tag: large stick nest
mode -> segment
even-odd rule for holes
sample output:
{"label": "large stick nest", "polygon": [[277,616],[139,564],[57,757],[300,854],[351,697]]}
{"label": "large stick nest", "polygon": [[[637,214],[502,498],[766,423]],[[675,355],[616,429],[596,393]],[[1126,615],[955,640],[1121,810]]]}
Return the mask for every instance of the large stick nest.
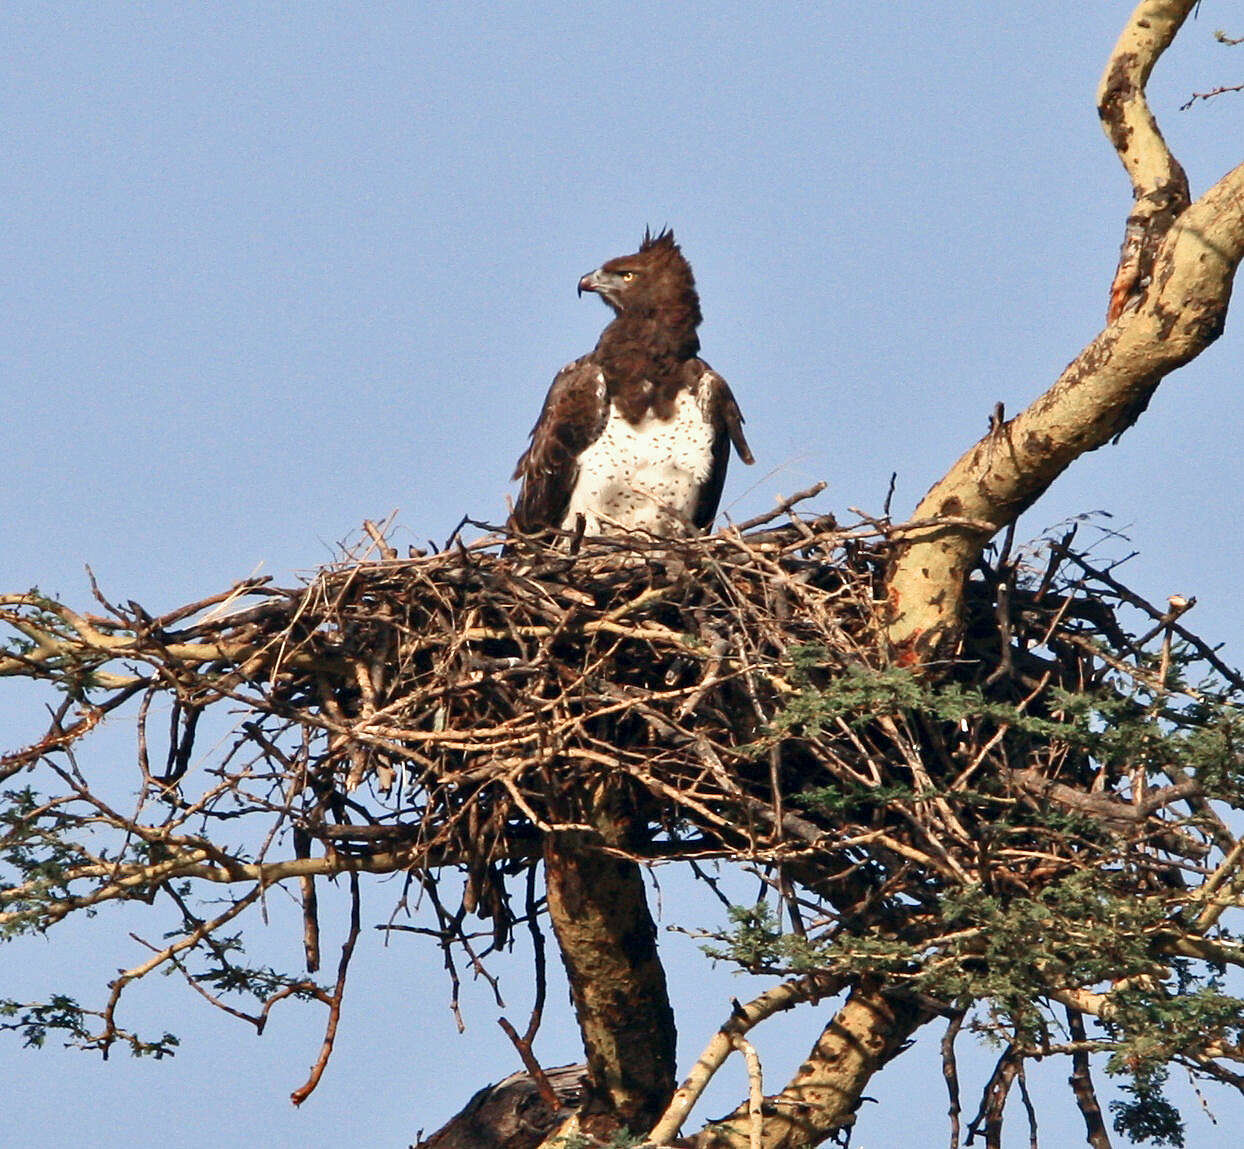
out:
{"label": "large stick nest", "polygon": [[[531,865],[543,834],[566,829],[595,834],[602,793],[621,795],[645,832],[607,845],[643,859],[737,856],[774,864],[817,887],[851,876],[849,901],[934,896],[943,883],[974,882],[1029,890],[1118,842],[1168,882],[1172,864],[1197,866],[1214,831],[1199,824],[1192,787],[1139,785],[1131,762],[1101,760],[1060,700],[1072,692],[1129,701],[1139,713],[1165,694],[1173,638],[1223,676],[1231,673],[1176,622],[1178,611],[1159,612],[1060,542],[1051,544],[1042,570],[1003,558],[975,573],[959,656],[936,669],[944,691],[938,706],[915,677],[890,667],[880,617],[885,566],[904,529],[869,521],[849,529],[790,511],[785,524],[735,527],[703,539],[516,542],[502,555],[495,536],[406,559],[342,560],[294,591],[253,584],[156,619],[133,604],[82,617],[54,603],[8,599],[7,615],[36,640],[18,659],[20,672],[105,687],[105,709],[143,693],[141,765],[150,785],[182,807],[182,820],[267,812],[292,823],[301,857],[317,839],[342,856],[391,859],[425,871],[456,864],[469,874],[465,904],[509,928],[507,878]],[[248,710],[227,760],[252,759],[198,799],[183,793],[199,714],[230,698]],[[164,772],[148,768],[144,721],[152,697],[174,693],[173,735]],[[59,723],[27,756],[63,745],[90,725],[91,709],[75,728]],[[1115,614],[1125,604],[1154,620],[1146,635],[1130,640]],[[104,669],[128,659],[128,675]]]}

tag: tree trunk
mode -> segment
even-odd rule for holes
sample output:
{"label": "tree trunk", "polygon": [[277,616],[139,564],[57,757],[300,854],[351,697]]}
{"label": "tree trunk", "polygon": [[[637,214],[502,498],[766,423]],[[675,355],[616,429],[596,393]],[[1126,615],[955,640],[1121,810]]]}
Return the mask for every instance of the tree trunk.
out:
{"label": "tree trunk", "polygon": [[589,1068],[589,1098],[586,1111],[600,1110],[631,1130],[647,1129],[663,1111],[676,1085],[676,1028],[665,977],[656,946],[656,928],[647,905],[643,871],[635,862],[603,852],[602,844],[623,847],[630,819],[618,813],[609,797],[597,792],[598,805],[592,815],[601,835],[578,831],[547,834],[544,853],[549,912],[565,966]]}

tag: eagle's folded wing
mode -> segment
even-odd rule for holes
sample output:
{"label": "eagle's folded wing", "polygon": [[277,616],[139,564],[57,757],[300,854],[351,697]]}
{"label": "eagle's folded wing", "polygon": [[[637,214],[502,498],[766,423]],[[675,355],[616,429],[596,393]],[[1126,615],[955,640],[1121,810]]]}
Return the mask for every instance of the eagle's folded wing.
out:
{"label": "eagle's folded wing", "polygon": [[712,470],[699,495],[693,519],[696,526],[702,529],[710,525],[716,514],[724,484],[731,443],[744,464],[752,464],[754,459],[742,430],[743,418],[732,393],[724,378],[701,361],[695,360],[703,370],[699,383],[702,406],[714,429]]}
{"label": "eagle's folded wing", "polygon": [[518,461],[513,477],[523,483],[510,525],[519,532],[530,533],[561,525],[578,473],[578,456],[602,433],[608,414],[608,403],[603,373],[589,354],[563,368],[554,379],[531,435],[531,444]]}

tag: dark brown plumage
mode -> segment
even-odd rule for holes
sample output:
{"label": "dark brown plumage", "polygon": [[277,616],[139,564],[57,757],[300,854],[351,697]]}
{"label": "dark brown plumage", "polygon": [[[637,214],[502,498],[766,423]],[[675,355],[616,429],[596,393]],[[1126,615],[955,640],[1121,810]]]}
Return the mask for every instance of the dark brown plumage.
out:
{"label": "dark brown plumage", "polygon": [[638,252],[611,260],[579,280],[579,292],[596,292],[615,313],[592,352],[563,368],[555,378],[513,477],[523,482],[510,526],[523,533],[534,533],[550,527],[573,527],[576,516],[583,513],[589,534],[639,529],[660,535],[682,534],[711,524],[720,499],[731,443],[745,464],[754,462],[741,428],[743,420],[728,384],[698,356],[701,314],[692,271],[669,229],[654,237],[647,232]]}

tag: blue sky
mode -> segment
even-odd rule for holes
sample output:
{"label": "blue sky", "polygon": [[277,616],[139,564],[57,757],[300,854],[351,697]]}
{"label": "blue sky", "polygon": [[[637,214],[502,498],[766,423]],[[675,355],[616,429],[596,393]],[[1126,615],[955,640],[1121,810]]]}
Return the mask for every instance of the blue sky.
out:
{"label": "blue sky", "polygon": [[[0,590],[41,589],[85,604],[89,562],[107,593],[160,612],[260,570],[285,584],[329,558],[363,521],[398,510],[398,544],[444,538],[463,515],[501,520],[512,467],[555,370],[593,345],[607,312],[574,289],[580,274],[634,247],[646,226],[672,225],[696,270],[704,309],[703,354],[734,386],[758,464],[731,472],[722,507],[742,518],[821,478],[824,508],[880,510],[891,471],[899,472],[894,511],[902,515],[983,430],[997,400],[1013,413],[1042,391],[1100,326],[1130,194],[1092,107],[1096,80],[1130,4],[965,5],[897,4],[366,5],[7,5],[0,14],[0,375],[4,389],[6,478],[0,490]],[[278,1014],[262,1040],[167,981],[140,994],[142,1012],[186,1041],[174,1062],[156,1065],[0,1045],[15,1144],[252,1144],[328,1147],[354,1122],[362,1143],[400,1147],[450,1116],[477,1086],[516,1067],[485,993],[472,993],[465,1037],[453,1032],[438,953],[415,938],[362,941],[336,1056],[318,1093],[297,1113],[286,1099],[318,1052],[318,1012]],[[1079,512],[1106,510],[1141,553],[1124,570],[1146,596],[1197,595],[1192,622],[1244,662],[1237,584],[1241,560],[1241,322],[1234,316],[1218,345],[1164,385],[1137,428],[1078,464],[1020,524],[1028,536]],[[1176,111],[1191,90],[1240,81],[1241,55],[1213,42],[1213,28],[1238,12],[1210,1],[1160,66],[1150,89],[1165,132],[1199,192],[1239,159],[1244,101],[1234,96]],[[6,995],[69,987],[95,1001],[111,971],[135,962],[142,916],[107,912],[88,927],[0,951]],[[916,1050],[877,1081],[856,1138],[865,1149],[918,1144],[946,1110],[935,1063]],[[703,974],[693,941],[666,941],[684,1009],[680,1054],[687,1066],[745,984]],[[0,686],[0,744],[29,742],[40,725],[28,693]],[[811,1014],[799,1038],[756,1032],[773,1089],[802,1054],[818,1022]],[[275,897],[255,944],[275,958],[297,944],[290,908]],[[576,1037],[564,1011],[547,1022],[536,1052],[550,1065],[576,1058]],[[121,721],[102,733],[94,769],[123,768],[132,739]],[[1075,1111],[1059,1098],[1042,1128],[1052,1145],[1083,1137]],[[523,962],[506,973],[508,1015],[526,1019]],[[384,920],[398,887],[370,887],[371,921]],[[1197,1111],[1191,1144],[1230,1144]],[[690,896],[668,870],[660,875],[666,901]],[[1241,1103],[1221,1097],[1218,1117],[1239,1124]],[[1053,1097],[1067,1072],[1058,1063],[1042,1071]]]}

